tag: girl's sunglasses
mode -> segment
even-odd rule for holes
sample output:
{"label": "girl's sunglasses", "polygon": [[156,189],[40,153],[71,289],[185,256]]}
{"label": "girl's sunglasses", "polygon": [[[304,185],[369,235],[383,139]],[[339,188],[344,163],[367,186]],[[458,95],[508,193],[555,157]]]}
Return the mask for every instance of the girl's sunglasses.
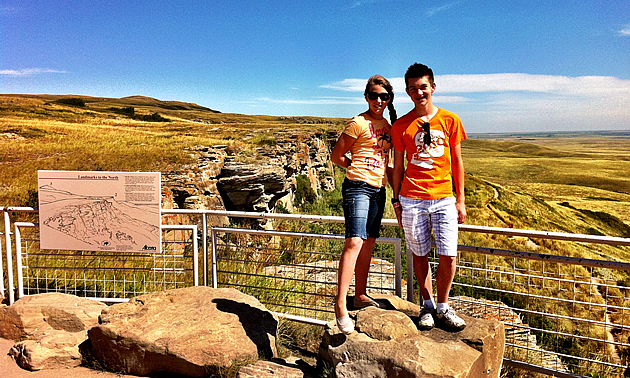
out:
{"label": "girl's sunglasses", "polygon": [[385,102],[389,101],[390,97],[389,93],[386,92],[384,93],[368,92],[367,95],[368,99],[371,100],[375,100],[378,98],[382,99],[380,100],[384,102]]}

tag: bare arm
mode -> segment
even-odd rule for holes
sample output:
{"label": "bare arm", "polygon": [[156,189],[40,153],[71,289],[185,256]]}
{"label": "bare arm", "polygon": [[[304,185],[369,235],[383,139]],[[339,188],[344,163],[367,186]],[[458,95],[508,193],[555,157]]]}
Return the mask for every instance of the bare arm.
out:
{"label": "bare arm", "polygon": [[457,144],[456,146],[451,147],[452,163],[452,170],[453,176],[457,199],[456,200],[456,207],[458,215],[458,222],[463,224],[467,216],[465,205],[465,203],[464,176],[465,178],[464,165],[461,153],[461,144]]}
{"label": "bare arm", "polygon": [[345,155],[350,149],[352,145],[356,140],[356,138],[353,138],[346,134],[342,133],[335,145],[331,154],[331,161],[335,164],[339,166],[344,168],[348,168],[351,163],[351,159],[348,159]]}
{"label": "bare arm", "polygon": [[[391,183],[393,194],[393,199],[398,199],[402,181],[404,176],[405,171],[404,166],[404,156],[405,152],[394,149],[394,166],[392,174],[392,179]],[[402,227],[402,207],[395,207],[396,216],[398,221],[398,225]]]}
{"label": "bare arm", "polygon": [[390,148],[387,153],[387,157],[386,161],[385,172],[389,185],[393,187],[393,148]]}

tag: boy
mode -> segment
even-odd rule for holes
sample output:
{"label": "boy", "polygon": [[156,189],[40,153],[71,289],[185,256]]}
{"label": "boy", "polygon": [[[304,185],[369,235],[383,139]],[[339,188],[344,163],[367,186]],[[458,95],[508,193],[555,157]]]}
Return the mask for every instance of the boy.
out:
{"label": "boy", "polygon": [[[420,315],[419,327],[427,330],[434,326],[434,316],[450,329],[461,330],[467,325],[448,304],[448,298],[456,267],[458,223],[464,223],[466,216],[464,193],[464,170],[460,142],[468,138],[458,116],[432,104],[432,96],[436,87],[432,70],[425,65],[416,63],[409,67],[405,75],[406,92],[414,103],[414,109],[396,121],[392,128],[392,138],[394,150],[393,195],[392,201],[399,224],[404,229],[407,247],[412,251],[414,268],[424,302]],[[436,277],[437,295],[437,309],[433,301],[430,269],[428,255],[431,249],[431,230],[434,232],[439,261]],[[405,154],[408,162],[405,170]],[[455,186],[456,198],[452,193]]]}

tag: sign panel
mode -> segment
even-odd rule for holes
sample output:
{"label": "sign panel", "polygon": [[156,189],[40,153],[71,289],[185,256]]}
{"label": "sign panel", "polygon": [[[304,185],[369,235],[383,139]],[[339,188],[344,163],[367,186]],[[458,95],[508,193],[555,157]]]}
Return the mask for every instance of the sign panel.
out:
{"label": "sign panel", "polygon": [[160,222],[161,176],[159,172],[134,172],[38,171],[38,183],[40,230],[40,249],[141,252],[159,252],[161,243]]}

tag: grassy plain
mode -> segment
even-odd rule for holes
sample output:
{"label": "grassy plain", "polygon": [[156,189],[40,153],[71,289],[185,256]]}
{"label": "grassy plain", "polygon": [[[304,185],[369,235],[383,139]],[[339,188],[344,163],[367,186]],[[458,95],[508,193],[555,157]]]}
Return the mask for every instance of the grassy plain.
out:
{"label": "grassy plain", "polygon": [[596,211],[601,211],[614,215],[630,225],[630,131],[602,133],[555,133],[520,135],[474,135],[462,145],[467,174],[497,184],[510,191],[530,195],[552,203],[568,202],[574,207]]}
{"label": "grassy plain", "polygon": [[[192,104],[162,101],[138,96],[121,99],[113,99],[73,96],[22,95],[0,95],[0,206],[36,206],[37,170],[170,171],[192,162],[185,148],[197,145],[226,145],[234,158],[255,163],[257,149],[273,144],[277,139],[315,131],[340,131],[345,120],[308,117],[281,117],[226,114]],[[469,224],[626,237],[630,236],[630,132],[594,134],[569,133],[472,135],[462,145],[467,174],[466,193]],[[527,240],[471,233],[461,233],[460,244],[621,261],[630,261],[630,248],[541,240],[534,240],[535,249]],[[324,195],[314,203],[306,203],[299,211],[324,215],[341,215],[341,194],[336,191]],[[590,273],[596,279],[608,280],[630,287],[630,279],[625,273],[595,270]],[[290,225],[304,231],[343,233],[343,224],[324,230],[320,224]],[[402,237],[401,228],[387,227],[382,235]],[[157,113],[169,122],[152,122],[142,119]],[[613,313],[613,322],[627,324],[629,320]],[[395,217],[388,205],[385,218]],[[338,183],[343,175],[342,170],[336,170]],[[511,262],[496,261],[497,267]],[[59,101],[70,98],[74,101]]]}
{"label": "grassy plain", "polygon": [[[32,206],[37,184],[37,170],[129,171],[161,171],[178,169],[182,164],[193,163],[185,148],[197,145],[228,145],[228,150],[241,160],[255,161],[255,148],[274,143],[276,137],[289,136],[306,131],[333,129],[340,120],[309,117],[283,117],[225,114],[193,104],[157,100],[139,96],[117,99],[71,96],[33,95],[0,95],[0,206]],[[170,122],[151,122],[135,119],[127,115],[130,107],[134,114],[148,116],[157,113]],[[63,104],[64,99],[83,100],[84,106]]]}

